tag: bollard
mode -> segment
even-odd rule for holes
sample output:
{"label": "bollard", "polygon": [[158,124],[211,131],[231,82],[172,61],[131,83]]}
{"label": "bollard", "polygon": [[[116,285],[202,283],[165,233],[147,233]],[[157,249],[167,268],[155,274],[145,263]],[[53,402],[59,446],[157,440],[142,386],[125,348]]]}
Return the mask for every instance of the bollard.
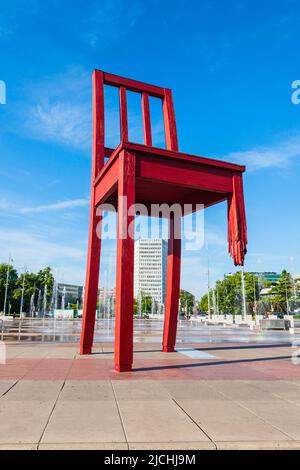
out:
{"label": "bollard", "polygon": [[18,335],[18,341],[20,341],[21,337],[21,319],[19,319]]}
{"label": "bollard", "polygon": [[0,363],[1,365],[5,365],[6,363],[6,343],[5,345],[4,341],[0,341]]}

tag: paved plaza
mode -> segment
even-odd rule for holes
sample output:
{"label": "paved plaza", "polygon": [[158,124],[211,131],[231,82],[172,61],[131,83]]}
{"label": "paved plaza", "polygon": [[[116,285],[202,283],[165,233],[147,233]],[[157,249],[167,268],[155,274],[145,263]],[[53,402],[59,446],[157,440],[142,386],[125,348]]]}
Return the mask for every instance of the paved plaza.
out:
{"label": "paved plaza", "polygon": [[81,322],[60,322],[54,331],[53,320],[43,320],[23,322],[21,333],[17,321],[5,330],[7,362],[0,367],[0,449],[275,449],[300,449],[300,365],[293,364],[291,357],[300,342],[300,334],[291,335],[287,332],[272,332],[260,333],[240,328],[202,327],[181,322],[178,331],[177,351],[173,353],[161,353],[162,321],[136,321],[133,372],[119,374],[114,371],[113,354],[113,321],[97,321],[96,342],[93,355],[78,356],[78,337]]}

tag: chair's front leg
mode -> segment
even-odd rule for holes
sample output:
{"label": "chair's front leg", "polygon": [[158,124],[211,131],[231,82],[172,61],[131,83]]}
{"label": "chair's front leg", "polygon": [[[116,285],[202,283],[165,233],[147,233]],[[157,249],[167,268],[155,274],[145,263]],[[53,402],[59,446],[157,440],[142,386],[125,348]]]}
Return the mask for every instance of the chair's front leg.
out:
{"label": "chair's front leg", "polygon": [[[178,317],[180,286],[180,275],[181,253],[181,249],[180,226],[181,220],[177,220],[172,213],[169,220],[169,235],[168,248],[167,271],[166,296],[164,331],[163,342],[163,352],[173,352],[175,347],[176,339]],[[175,223],[176,225],[176,231],[175,228]]]}
{"label": "chair's front leg", "polygon": [[134,239],[133,235],[134,217],[134,211],[129,216],[128,211],[135,204],[135,155],[125,151],[121,151],[119,158],[118,204],[118,228],[117,251],[116,293],[115,343],[115,369],[120,372],[131,370],[133,359],[133,311],[134,307],[133,298],[134,253]]}

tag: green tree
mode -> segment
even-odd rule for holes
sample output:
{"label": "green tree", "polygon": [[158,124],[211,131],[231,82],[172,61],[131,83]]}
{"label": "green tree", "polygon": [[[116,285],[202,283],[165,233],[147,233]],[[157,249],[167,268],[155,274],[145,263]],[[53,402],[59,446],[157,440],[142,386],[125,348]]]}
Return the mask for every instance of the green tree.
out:
{"label": "green tree", "polygon": [[197,305],[198,310],[202,312],[208,312],[208,294],[204,294],[206,295],[203,295]]}
{"label": "green tree", "polygon": [[23,305],[22,312],[30,312],[30,300],[33,294],[35,294],[37,281],[37,274],[25,272],[20,275],[16,283],[16,287],[13,293],[13,297],[17,308],[16,312],[20,311],[21,300],[23,287],[24,285],[23,301]]}
{"label": "green tree", "polygon": [[[220,314],[240,314],[242,309],[242,291],[241,272],[237,272],[227,276],[222,280],[216,282],[215,292],[216,306]],[[248,309],[248,311],[253,312],[254,304],[254,300],[258,300],[259,290],[259,285],[255,276],[248,272],[244,273],[246,301]],[[199,309],[203,311],[208,311],[208,294],[205,294],[201,299],[198,305]],[[210,291],[210,300],[211,312],[213,308],[213,303],[212,288]]]}
{"label": "green tree", "polygon": [[[16,313],[20,311],[20,307],[23,287],[24,284],[23,305],[23,312],[30,312],[30,301],[33,294],[36,307],[42,309],[43,307],[43,301],[45,286],[47,286],[46,309],[49,310],[50,308],[53,289],[54,282],[54,278],[50,267],[46,267],[38,272],[37,274],[27,272],[20,275],[15,284],[15,287],[12,296],[14,300],[15,311]],[[38,297],[40,298],[40,305],[37,305]]]}
{"label": "green tree", "polygon": [[151,296],[147,295],[144,294],[142,297],[142,313],[145,313],[150,314],[152,309],[152,300]]}
{"label": "green tree", "polygon": [[139,304],[137,299],[135,297],[134,300],[134,315],[138,315],[139,313]]}
{"label": "green tree", "polygon": [[180,312],[183,313],[187,313],[191,314],[194,306],[195,304],[195,299],[194,295],[189,292],[185,290],[181,289],[180,292]]}
{"label": "green tree", "polygon": [[152,301],[153,303],[152,297],[146,294],[141,290],[138,295],[139,296],[135,299],[134,300],[134,313],[135,315],[148,313],[146,314],[151,314],[152,310]]}
{"label": "green tree", "polygon": [[43,295],[45,287],[46,285],[47,287],[47,310],[48,308],[49,310],[51,301],[54,283],[54,277],[52,273],[52,271],[50,267],[46,267],[38,272],[37,275],[36,287],[42,292]]}
{"label": "green tree", "polygon": [[290,310],[290,303],[293,290],[292,278],[290,274],[285,270],[283,270],[279,279],[276,285],[272,287],[271,294],[273,297],[273,303],[274,309],[283,312],[288,313],[288,310]]}

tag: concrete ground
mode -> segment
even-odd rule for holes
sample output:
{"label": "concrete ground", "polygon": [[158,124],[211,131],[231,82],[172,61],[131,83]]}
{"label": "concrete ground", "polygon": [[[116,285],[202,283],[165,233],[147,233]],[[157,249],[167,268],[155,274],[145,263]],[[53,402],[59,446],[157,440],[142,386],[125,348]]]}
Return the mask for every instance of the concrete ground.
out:
{"label": "concrete ground", "polygon": [[[271,342],[260,337],[260,342],[250,333],[243,332],[243,339],[224,333],[223,341],[220,335],[217,342],[208,342],[207,329],[201,340],[198,331],[197,342],[180,341],[176,353],[161,353],[156,331],[152,341],[141,340],[135,344],[134,367],[133,372],[118,374],[113,370],[113,344],[109,342],[97,342],[92,356],[78,356],[78,343],[7,342],[7,363],[0,366],[0,449],[300,449],[300,365],[293,364],[290,356],[298,350],[284,334]],[[211,337],[218,331],[212,329]]]}

